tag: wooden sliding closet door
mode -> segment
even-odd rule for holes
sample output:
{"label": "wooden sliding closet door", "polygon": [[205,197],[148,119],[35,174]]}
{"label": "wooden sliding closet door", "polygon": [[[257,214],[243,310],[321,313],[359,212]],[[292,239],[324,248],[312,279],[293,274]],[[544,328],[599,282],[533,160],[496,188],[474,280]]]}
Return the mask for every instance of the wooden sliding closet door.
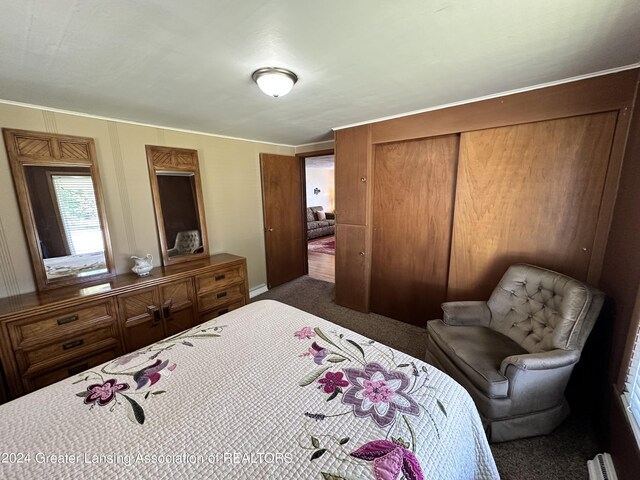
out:
{"label": "wooden sliding closet door", "polygon": [[469,132],[461,134],[448,300],[487,299],[509,265],[518,262],[528,262],[555,270],[585,281],[589,267],[617,116],[616,112],[611,112]]}
{"label": "wooden sliding closet door", "polygon": [[417,140],[380,145],[375,147],[374,173],[372,262],[370,307],[372,311],[413,324],[424,326],[427,320],[440,317],[440,304],[445,300],[450,247],[456,163],[458,155],[458,134]]}

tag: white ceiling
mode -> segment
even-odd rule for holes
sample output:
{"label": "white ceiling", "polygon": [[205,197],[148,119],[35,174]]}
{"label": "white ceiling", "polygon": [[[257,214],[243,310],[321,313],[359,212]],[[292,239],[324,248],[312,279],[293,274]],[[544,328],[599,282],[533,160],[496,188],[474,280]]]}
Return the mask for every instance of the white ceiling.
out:
{"label": "white ceiling", "polygon": [[322,156],[309,157],[305,158],[305,167],[308,168],[335,169],[335,159],[334,155],[324,155]]}
{"label": "white ceiling", "polygon": [[[260,0],[111,0],[0,0],[0,98],[14,101],[150,124],[291,145],[298,145],[332,138],[331,128],[512,90],[638,63],[640,59],[640,1],[636,0]],[[301,78],[290,95],[275,99],[262,94],[249,77],[256,68],[273,65],[293,70]]]}

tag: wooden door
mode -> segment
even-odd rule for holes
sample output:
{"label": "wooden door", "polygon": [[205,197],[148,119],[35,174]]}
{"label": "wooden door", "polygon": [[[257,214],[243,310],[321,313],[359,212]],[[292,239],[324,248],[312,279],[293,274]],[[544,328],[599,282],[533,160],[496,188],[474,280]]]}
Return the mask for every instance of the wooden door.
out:
{"label": "wooden door", "polygon": [[163,327],[161,307],[159,292],[155,286],[141,291],[120,295],[118,299],[121,314],[124,319],[125,335],[125,342],[128,353],[129,352],[148,345],[162,339],[166,336]]}
{"label": "wooden door", "polygon": [[440,305],[446,298],[446,291],[452,220],[455,172],[458,153],[458,134],[411,141],[401,142],[376,146],[374,163],[373,226],[370,305],[372,311],[413,324],[425,326],[427,320],[440,317]]}
{"label": "wooden door", "polygon": [[526,262],[559,271],[583,281],[587,278],[617,115],[616,111],[463,133],[461,139],[448,298],[452,300],[487,299],[510,264]]}
{"label": "wooden door", "polygon": [[160,293],[163,319],[165,323],[165,331],[167,337],[181,332],[196,325],[196,313],[194,309],[194,291],[192,279],[188,279],[174,282],[160,286]]}
{"label": "wooden door", "polygon": [[341,224],[360,225],[366,225],[367,182],[368,170],[368,159],[370,147],[369,140],[370,127],[366,125],[337,131],[335,135],[335,187],[336,209],[336,222]]}
{"label": "wooden door", "polygon": [[337,224],[336,229],[336,252],[335,265],[336,304],[359,311],[368,312],[369,298],[369,284],[366,272],[366,263],[368,254],[366,246],[366,226]]}
{"label": "wooden door", "polygon": [[260,154],[266,258],[267,274],[267,287],[271,288],[299,277],[305,274],[306,258],[306,223],[303,223],[303,189],[301,160],[296,157],[268,154]]}
{"label": "wooden door", "polygon": [[371,239],[367,232],[368,218],[370,211],[368,200],[370,196],[369,174],[370,166],[370,126],[366,125],[337,131],[335,135],[335,163],[336,239],[335,278],[336,304],[367,313],[369,309],[369,274],[371,263],[371,257],[368,245]]}

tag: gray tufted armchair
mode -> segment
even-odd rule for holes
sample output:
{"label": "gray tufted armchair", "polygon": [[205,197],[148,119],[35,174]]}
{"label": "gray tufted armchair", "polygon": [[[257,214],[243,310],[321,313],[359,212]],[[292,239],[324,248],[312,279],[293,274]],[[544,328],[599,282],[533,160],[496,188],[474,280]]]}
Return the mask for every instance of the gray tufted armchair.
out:
{"label": "gray tufted armchair", "polygon": [[570,411],[563,393],[574,366],[579,360],[581,351],[601,309],[604,299],[603,293],[563,274],[526,264],[517,264],[509,268],[487,302],[481,301],[451,302],[442,304],[444,319],[428,321],[427,361],[446,372],[464,386],[472,396],[480,413],[490,441],[497,442],[549,433],[563,421]]}
{"label": "gray tufted armchair", "polygon": [[170,257],[178,255],[183,255],[197,253],[202,249],[200,233],[199,230],[188,230],[186,231],[181,231],[177,233],[174,247],[168,250],[168,256]]}

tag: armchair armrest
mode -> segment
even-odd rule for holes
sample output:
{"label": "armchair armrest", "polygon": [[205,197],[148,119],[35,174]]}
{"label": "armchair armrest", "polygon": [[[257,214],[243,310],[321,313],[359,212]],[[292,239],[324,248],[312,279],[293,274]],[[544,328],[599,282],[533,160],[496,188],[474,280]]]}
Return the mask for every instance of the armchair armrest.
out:
{"label": "armchair armrest", "polygon": [[508,356],[502,362],[500,371],[507,379],[509,383],[509,391],[508,395],[512,402],[513,407],[511,414],[517,415],[533,411],[541,411],[560,405],[564,402],[564,392],[575,364],[580,359],[580,352],[576,350],[565,350],[557,349],[552,351]]}
{"label": "armchair armrest", "polygon": [[485,301],[461,301],[459,302],[446,302],[441,305],[444,314],[443,319],[444,324],[461,326],[466,325],[477,325],[488,326],[491,318],[491,312]]}
{"label": "armchair armrest", "polygon": [[566,350],[556,349],[551,351],[526,354],[514,355],[507,357],[502,361],[500,369],[501,373],[505,374],[509,365],[512,365],[521,370],[547,370],[567,367],[576,364],[580,357],[580,351],[576,350]]}

